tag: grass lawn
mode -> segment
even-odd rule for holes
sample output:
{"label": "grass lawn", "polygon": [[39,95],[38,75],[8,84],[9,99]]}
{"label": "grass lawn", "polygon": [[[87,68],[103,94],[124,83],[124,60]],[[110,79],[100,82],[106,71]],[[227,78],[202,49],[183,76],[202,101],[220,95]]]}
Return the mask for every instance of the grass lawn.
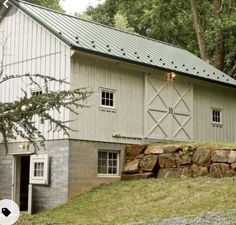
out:
{"label": "grass lawn", "polygon": [[236,208],[236,177],[217,179],[206,177],[200,177],[198,178],[185,178],[179,179],[175,178],[161,179],[151,179],[131,181],[124,181],[102,186],[82,195],[66,204],[60,206],[31,216],[24,215],[18,224],[25,225],[37,224],[48,225],[64,225],[68,224],[73,225],[118,224],[126,224],[141,220],[146,222],[150,222],[154,219],[168,218],[180,215],[186,215],[190,216],[198,214],[205,211],[219,211]]}

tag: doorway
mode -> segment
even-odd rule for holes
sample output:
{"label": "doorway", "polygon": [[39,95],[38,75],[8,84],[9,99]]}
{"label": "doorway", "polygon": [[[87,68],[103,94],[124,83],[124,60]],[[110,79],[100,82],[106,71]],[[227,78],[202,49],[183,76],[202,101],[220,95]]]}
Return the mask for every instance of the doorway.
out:
{"label": "doorway", "polygon": [[23,155],[17,154],[13,156],[13,166],[12,193],[12,198],[18,205],[20,209],[20,211],[28,211],[29,207],[28,205],[29,195],[29,186],[30,166],[30,155]]}
{"label": "doorway", "polygon": [[30,156],[21,156],[20,162],[21,161],[20,179],[20,192],[19,190],[20,196],[20,211],[28,211],[28,204],[29,182],[29,178],[30,160]]}

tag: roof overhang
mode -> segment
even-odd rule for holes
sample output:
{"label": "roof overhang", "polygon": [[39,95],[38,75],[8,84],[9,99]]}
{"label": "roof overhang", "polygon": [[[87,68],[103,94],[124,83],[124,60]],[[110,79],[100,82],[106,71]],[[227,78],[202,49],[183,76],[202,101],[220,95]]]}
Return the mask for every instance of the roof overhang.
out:
{"label": "roof overhang", "polygon": [[172,70],[161,67],[154,65],[147,64],[142,62],[139,62],[131,60],[124,58],[119,57],[112,55],[106,54],[102,52],[95,51],[80,47],[74,46],[72,44],[71,49],[82,52],[107,58],[115,60],[121,61],[135,65],[141,66],[152,69],[157,69],[168,72],[174,72],[180,75],[197,80],[207,81],[209,83],[214,83],[223,86],[231,87],[236,88],[236,86],[231,84],[225,83],[215,80],[211,80],[207,78],[203,77],[197,77],[193,74],[188,73],[184,73],[177,70]]}

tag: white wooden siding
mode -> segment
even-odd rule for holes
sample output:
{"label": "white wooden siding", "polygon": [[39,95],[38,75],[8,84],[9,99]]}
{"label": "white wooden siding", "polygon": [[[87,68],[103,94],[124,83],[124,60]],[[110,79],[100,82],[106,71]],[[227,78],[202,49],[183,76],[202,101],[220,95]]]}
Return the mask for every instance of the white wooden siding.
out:
{"label": "white wooden siding", "polygon": [[[4,64],[4,73],[8,75],[24,74],[27,73],[33,74],[37,73],[39,74],[53,76],[57,78],[67,78],[67,81],[70,81],[70,56],[71,52],[69,47],[68,47],[53,35],[36,22],[19,10],[12,7],[0,23],[0,35],[8,38],[6,49]],[[30,91],[29,87],[27,87],[27,79],[17,80],[16,79],[6,83],[1,87],[0,94],[0,100],[4,102],[9,101],[13,101],[22,95],[21,88],[25,90]],[[41,131],[43,131],[44,135],[47,139],[57,139],[64,138],[63,132],[48,132],[49,124],[39,125]],[[62,120],[69,120],[69,112],[65,110],[59,114],[56,112],[51,112],[54,118],[58,118]],[[54,83],[50,85],[50,89],[55,90],[59,89],[59,85]],[[68,85],[62,85],[60,89],[64,89],[69,88]]]}
{"label": "white wooden siding", "polygon": [[[78,121],[72,122],[72,127],[78,131],[71,134],[71,137],[76,139],[93,140],[113,142],[133,143],[140,142],[143,135],[143,113],[144,105],[143,107],[144,97],[144,75],[142,72],[124,68],[121,67],[116,63],[90,56],[84,54],[73,58],[72,63],[72,76],[71,80],[72,88],[77,87],[91,87],[95,92],[88,100],[87,104],[90,106],[88,109],[84,108],[80,112]],[[111,110],[105,110],[100,107],[100,88],[106,88],[115,90],[115,111]],[[119,134],[121,137],[113,137],[114,134]]]}
{"label": "white wooden siding", "polygon": [[[194,86],[194,140],[201,141],[213,141],[236,142],[236,89],[232,88],[223,87],[219,85],[209,84],[208,82],[208,86],[202,82],[197,82]],[[212,107],[222,109],[222,126],[216,126],[211,123],[212,119]]]}

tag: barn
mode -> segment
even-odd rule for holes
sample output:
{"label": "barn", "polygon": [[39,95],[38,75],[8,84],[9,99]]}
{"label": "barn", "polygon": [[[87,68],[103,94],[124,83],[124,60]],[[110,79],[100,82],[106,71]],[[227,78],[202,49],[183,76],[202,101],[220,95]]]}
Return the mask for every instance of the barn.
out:
{"label": "barn", "polygon": [[[79,87],[88,87],[93,89],[94,93],[87,101],[89,108],[81,109],[78,115],[72,114],[65,110],[59,114],[53,111],[54,116],[62,120],[75,120],[69,124],[75,131],[71,133],[69,138],[60,131],[48,132],[48,124],[38,124],[46,139],[46,150],[39,151],[37,155],[28,147],[28,143],[18,138],[9,144],[9,153],[7,157],[1,147],[0,156],[0,199],[13,199],[18,203],[22,211],[37,211],[63,203],[98,184],[119,180],[124,161],[124,144],[145,144],[154,142],[170,140],[175,141],[213,141],[236,142],[236,134],[235,118],[236,112],[236,81],[223,72],[218,70],[186,50],[162,42],[119,30],[100,24],[61,13],[36,5],[21,1],[9,0],[8,7],[2,7],[0,13],[0,34],[7,38],[4,61],[4,73],[8,75],[26,73],[48,75],[68,80],[69,84],[64,84],[63,88],[68,90]],[[0,91],[0,98],[2,102],[12,101],[22,94],[21,89],[25,89],[31,93],[41,93],[44,89],[34,88],[28,90],[23,81],[12,81],[5,84]],[[53,86],[51,90],[55,90],[59,87]]]}

